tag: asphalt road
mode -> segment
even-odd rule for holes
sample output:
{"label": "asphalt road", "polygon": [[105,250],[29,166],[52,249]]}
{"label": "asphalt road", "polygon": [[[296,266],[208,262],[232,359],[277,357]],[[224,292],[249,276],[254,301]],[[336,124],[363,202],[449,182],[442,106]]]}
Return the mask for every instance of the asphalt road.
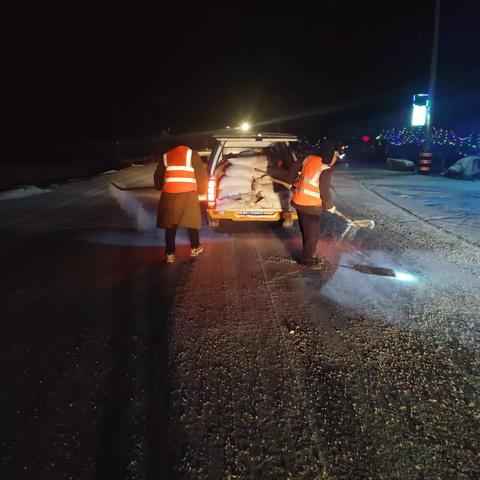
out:
{"label": "asphalt road", "polygon": [[[373,218],[377,225],[374,231],[359,231],[352,241],[336,242],[345,226],[336,217],[324,217],[318,253],[325,265],[320,271],[307,271],[294,263],[301,246],[298,229],[284,230],[275,225],[225,225],[217,232],[201,231],[206,253],[191,260],[185,234],[179,235],[178,263],[165,265],[162,235],[153,228],[157,192],[145,189],[122,192],[110,187],[112,181],[130,188],[151,185],[152,165],[56,186],[39,195],[0,202],[0,416],[0,479],[251,479],[472,479],[480,477],[480,380],[479,373],[480,249],[471,236],[447,229],[416,211],[408,177],[377,171],[338,171],[334,178],[336,206],[356,218]],[[351,268],[357,264],[393,268],[396,278],[365,274]],[[408,205],[397,204],[397,187],[410,196]]]}

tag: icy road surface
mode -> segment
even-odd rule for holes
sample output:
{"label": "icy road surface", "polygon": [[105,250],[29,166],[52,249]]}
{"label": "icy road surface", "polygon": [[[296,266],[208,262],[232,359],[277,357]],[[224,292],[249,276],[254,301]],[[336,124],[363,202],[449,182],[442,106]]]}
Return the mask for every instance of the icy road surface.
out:
{"label": "icy road surface", "polygon": [[[252,479],[469,479],[480,478],[480,326],[480,270],[478,182],[466,182],[366,169],[334,172],[336,207],[355,218],[374,218],[376,230],[359,232],[353,241],[336,243],[344,225],[337,217],[325,216],[318,251],[325,268],[314,272],[302,269],[292,259],[299,254],[301,242],[297,228],[287,231],[272,225],[237,225],[223,227],[218,233],[203,229],[204,255],[190,260],[185,233],[179,235],[178,264],[164,265],[163,236],[153,228],[158,193],[151,189],[121,191],[109,185],[112,181],[124,187],[152,186],[153,164],[52,187],[42,195],[0,201],[1,320],[0,325],[0,479]],[[394,269],[397,277],[372,276],[352,269],[355,264]]]}

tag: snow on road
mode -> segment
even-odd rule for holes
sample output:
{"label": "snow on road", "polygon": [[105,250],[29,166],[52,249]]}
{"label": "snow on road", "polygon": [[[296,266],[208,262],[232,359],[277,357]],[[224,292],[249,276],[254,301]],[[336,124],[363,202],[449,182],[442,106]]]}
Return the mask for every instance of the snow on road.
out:
{"label": "snow on road", "polygon": [[401,208],[406,210],[426,221],[480,247],[480,182],[476,182],[447,178],[442,176],[432,177],[412,174],[402,176],[398,175],[372,181],[367,180],[363,183],[367,188]]}
{"label": "snow on road", "polygon": [[2,191],[0,193],[0,201],[5,200],[13,200],[21,198],[25,198],[34,196],[46,193],[50,191],[49,189],[44,189],[36,187],[32,185],[21,187],[12,190]]}
{"label": "snow on road", "polygon": [[[335,171],[334,179],[337,207],[355,218],[374,218],[376,230],[362,229],[352,241],[336,242],[345,225],[337,217],[325,216],[318,251],[325,268],[316,272],[299,267],[294,260],[301,248],[300,232],[267,225],[230,225],[217,232],[204,228],[201,233],[206,249],[202,256],[190,260],[186,234],[179,232],[178,263],[163,264],[163,234],[154,228],[158,193],[153,190],[111,190],[110,181],[121,182],[123,187],[147,187],[155,166],[149,165],[59,187],[45,196],[2,203],[1,261],[4,274],[0,287],[4,313],[0,327],[2,437],[0,444],[0,476],[9,478],[59,478],[170,478],[175,479],[246,478],[450,478],[467,479],[479,477],[480,384],[479,321],[480,254],[470,230],[457,223],[455,234],[431,220],[449,210],[472,212],[464,195],[476,196],[476,183],[450,194],[443,181],[433,195],[437,179],[428,184],[428,202],[418,192],[429,180],[377,170]],[[367,275],[348,267],[366,265],[395,269],[398,277]],[[411,204],[396,205],[407,195]]]}

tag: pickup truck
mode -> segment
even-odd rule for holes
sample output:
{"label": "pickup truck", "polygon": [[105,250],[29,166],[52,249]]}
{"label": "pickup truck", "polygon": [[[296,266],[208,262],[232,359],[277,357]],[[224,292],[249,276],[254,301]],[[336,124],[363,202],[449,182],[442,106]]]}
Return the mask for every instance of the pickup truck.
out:
{"label": "pickup truck", "polygon": [[[281,221],[284,227],[291,227],[297,218],[296,212],[290,204],[291,194],[289,186],[295,178],[299,168],[293,147],[299,140],[295,135],[272,133],[233,133],[214,135],[215,143],[208,160],[207,169],[209,177],[207,196],[207,218],[210,227],[218,227],[220,220],[241,221]],[[236,177],[231,172],[239,172],[243,177]]]}

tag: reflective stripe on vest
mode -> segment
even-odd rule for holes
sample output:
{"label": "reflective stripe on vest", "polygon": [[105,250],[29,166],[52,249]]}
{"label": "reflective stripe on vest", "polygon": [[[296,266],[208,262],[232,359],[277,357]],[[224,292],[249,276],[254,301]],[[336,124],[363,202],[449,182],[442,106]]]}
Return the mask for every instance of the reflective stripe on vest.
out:
{"label": "reflective stripe on vest", "polygon": [[196,185],[196,179],[180,177],[170,177],[164,179],[164,183],[173,183],[177,182],[184,183],[195,183]]}
{"label": "reflective stripe on vest", "polygon": [[321,194],[319,186],[320,176],[323,171],[330,168],[328,165],[323,164],[321,157],[311,155],[305,158],[300,175],[295,185],[295,190],[292,198],[293,202],[299,205],[310,206],[322,206]]}
{"label": "reflective stripe on vest", "polygon": [[166,168],[165,170],[163,191],[167,193],[182,193],[196,191],[197,187],[194,168],[192,166],[192,150],[185,146],[179,146],[169,151],[164,155],[163,160]]}
{"label": "reflective stripe on vest", "polygon": [[173,166],[167,166],[166,169],[166,171],[183,171],[194,172],[194,168],[192,167]]}
{"label": "reflective stripe on vest", "polygon": [[321,198],[320,193],[315,192],[311,190],[304,188],[300,188],[299,191],[307,195],[311,196],[315,198]]}
{"label": "reflective stripe on vest", "polygon": [[192,150],[188,149],[186,156],[186,166],[190,168],[191,166],[191,164]]}
{"label": "reflective stripe on vest", "polygon": [[318,175],[315,176],[311,178],[310,177],[302,176],[301,177],[304,181],[312,186],[317,187],[319,179],[320,173],[319,171]]}

